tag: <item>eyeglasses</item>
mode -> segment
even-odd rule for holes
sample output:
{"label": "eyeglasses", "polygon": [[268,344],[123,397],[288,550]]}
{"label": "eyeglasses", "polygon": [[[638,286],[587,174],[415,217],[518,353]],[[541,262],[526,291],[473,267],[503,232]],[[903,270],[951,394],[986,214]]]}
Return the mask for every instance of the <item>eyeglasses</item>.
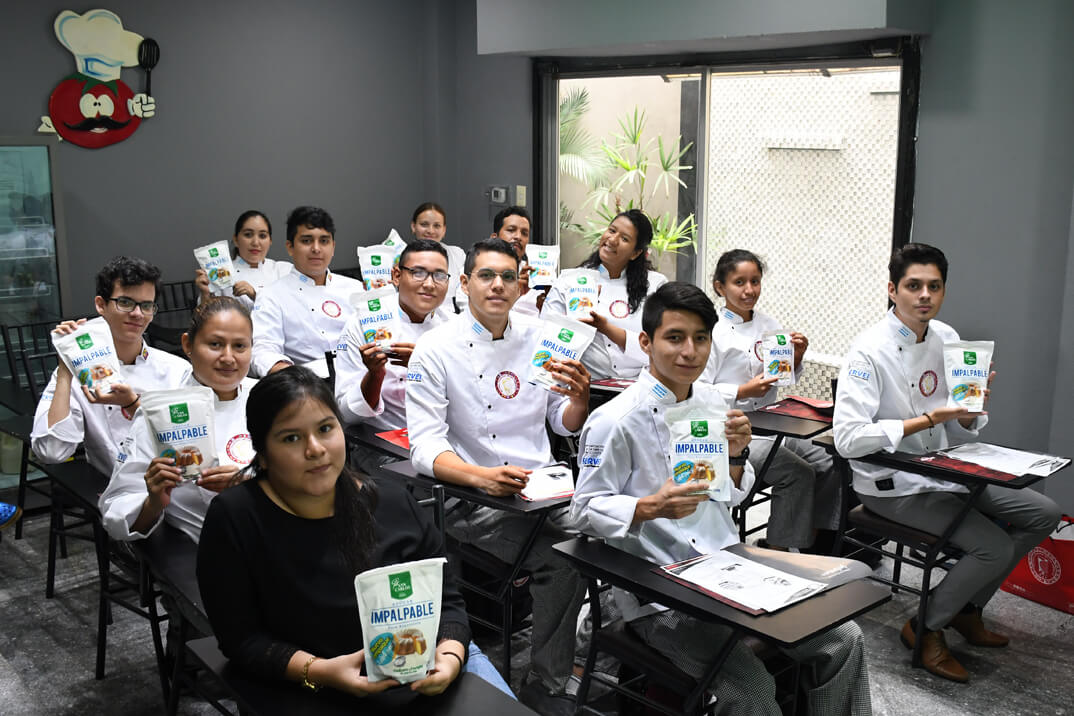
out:
{"label": "eyeglasses", "polygon": [[144,315],[153,315],[157,310],[157,305],[152,301],[143,301],[139,302],[127,297],[122,296],[107,299],[110,301],[114,301],[118,310],[122,312],[129,313],[133,312],[137,306]]}
{"label": "eyeglasses", "polygon": [[471,273],[472,278],[484,284],[491,284],[498,276],[504,284],[512,284],[518,281],[518,275],[516,271],[512,270],[508,270],[498,273],[490,269],[482,269]]}
{"label": "eyeglasses", "polygon": [[431,276],[434,282],[440,284],[444,284],[449,281],[450,275],[447,271],[437,270],[431,272],[424,268],[419,267],[415,268],[400,266],[400,269],[409,272],[414,279],[419,282],[425,282]]}

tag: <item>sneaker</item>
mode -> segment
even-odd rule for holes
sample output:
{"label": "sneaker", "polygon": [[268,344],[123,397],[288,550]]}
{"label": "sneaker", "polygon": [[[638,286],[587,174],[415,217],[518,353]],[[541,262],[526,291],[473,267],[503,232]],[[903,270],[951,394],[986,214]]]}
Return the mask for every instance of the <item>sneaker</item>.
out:
{"label": "sneaker", "polygon": [[22,508],[15,505],[0,502],[0,529],[4,529],[18,521],[22,514]]}
{"label": "sneaker", "polygon": [[572,716],[575,712],[576,702],[574,697],[564,693],[555,693],[551,692],[539,682],[535,681],[525,685],[519,692],[519,699],[522,703],[543,716]]}

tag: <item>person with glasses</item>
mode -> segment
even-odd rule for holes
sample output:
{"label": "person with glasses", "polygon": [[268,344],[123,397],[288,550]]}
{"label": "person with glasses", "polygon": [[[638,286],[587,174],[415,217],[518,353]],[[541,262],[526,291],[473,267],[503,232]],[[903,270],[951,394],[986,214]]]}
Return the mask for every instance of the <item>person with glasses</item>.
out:
{"label": "person with glasses", "polygon": [[[541,329],[538,323],[517,320],[512,309],[519,295],[519,257],[512,245],[494,237],[477,242],[468,254],[461,286],[469,296],[468,311],[428,332],[419,342],[408,364],[406,396],[406,412],[412,461],[418,472],[504,498],[521,492],[534,469],[554,463],[545,422],[559,435],[572,435],[581,429],[589,412],[589,373],[578,360],[555,360],[544,366],[557,375],[559,384],[550,391],[528,382],[530,359]],[[572,567],[553,552],[552,545],[568,537],[565,511],[550,516],[522,564],[531,574],[530,589],[534,604],[531,643],[531,672],[536,678],[520,692],[520,699],[542,713],[573,712],[573,700],[565,695],[566,683],[572,672],[576,622],[584,586]],[[532,517],[461,501],[447,514],[447,531],[451,536],[509,562],[516,560],[533,526]]]}
{"label": "person with glasses", "polygon": [[[181,358],[150,347],[145,343],[143,335],[156,312],[156,301],[161,281],[161,271],[140,258],[116,257],[97,274],[95,308],[100,317],[108,324],[117,356],[122,363],[123,383],[113,384],[111,393],[102,394],[75,383],[69,369],[60,361],[38,403],[31,437],[33,450],[40,460],[50,464],[63,462],[72,456],[81,443],[85,446],[87,461],[98,470],[110,475],[120,444],[128,435],[141,393],[145,391],[174,388],[182,384],[190,374],[190,364]],[[85,319],[61,322],[53,331],[60,336],[75,332]]]}

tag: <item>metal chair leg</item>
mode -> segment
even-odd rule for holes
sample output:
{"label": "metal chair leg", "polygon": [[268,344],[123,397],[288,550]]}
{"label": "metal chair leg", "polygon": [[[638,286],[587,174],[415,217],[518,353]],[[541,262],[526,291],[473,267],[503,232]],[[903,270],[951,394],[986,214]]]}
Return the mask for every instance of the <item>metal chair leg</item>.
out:
{"label": "metal chair leg", "polygon": [[45,597],[51,599],[54,595],[54,590],[57,544],[57,535],[60,528],[61,520],[61,506],[54,495],[54,497],[51,503],[48,554],[48,559]]}
{"label": "metal chair leg", "polygon": [[107,641],[107,629],[111,621],[111,611],[109,599],[110,579],[110,572],[108,556],[108,539],[100,522],[95,521],[93,525],[94,538],[99,574],[99,604],[97,646],[95,677],[98,681],[104,678]]}
{"label": "metal chair leg", "polygon": [[[29,456],[29,443],[24,442],[22,448],[19,483],[17,497],[17,506],[25,509]],[[23,524],[22,518],[15,524],[15,539],[18,540],[22,538]]]}

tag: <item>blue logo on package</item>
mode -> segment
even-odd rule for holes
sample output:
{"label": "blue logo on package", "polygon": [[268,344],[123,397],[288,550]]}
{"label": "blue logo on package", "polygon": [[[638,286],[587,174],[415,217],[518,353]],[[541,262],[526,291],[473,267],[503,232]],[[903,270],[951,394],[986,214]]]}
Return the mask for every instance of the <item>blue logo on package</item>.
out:
{"label": "blue logo on package", "polygon": [[383,633],[370,640],[370,654],[377,665],[385,666],[393,660],[394,656],[394,641],[392,633]]}

